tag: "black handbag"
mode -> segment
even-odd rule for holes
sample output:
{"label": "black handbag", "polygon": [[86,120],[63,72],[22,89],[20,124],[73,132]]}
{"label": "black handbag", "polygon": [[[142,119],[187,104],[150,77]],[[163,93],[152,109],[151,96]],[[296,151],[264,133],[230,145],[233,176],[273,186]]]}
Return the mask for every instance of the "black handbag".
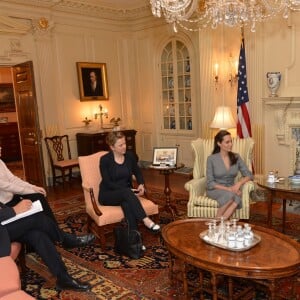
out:
{"label": "black handbag", "polygon": [[131,258],[136,259],[137,259],[143,256],[142,243],[142,239],[141,234],[139,231],[135,230],[130,230],[127,224],[126,224],[115,227],[114,230],[115,240],[115,244],[114,249],[117,254],[125,255]]}

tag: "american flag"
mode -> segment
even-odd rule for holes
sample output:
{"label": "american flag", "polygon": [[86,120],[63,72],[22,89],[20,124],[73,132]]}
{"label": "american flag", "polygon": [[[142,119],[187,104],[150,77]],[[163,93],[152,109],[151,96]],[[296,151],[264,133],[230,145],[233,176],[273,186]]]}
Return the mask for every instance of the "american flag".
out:
{"label": "american flag", "polygon": [[249,100],[247,84],[246,64],[246,60],[244,42],[244,38],[242,38],[241,46],[240,50],[238,70],[238,80],[237,103],[237,114],[238,118],[237,125],[237,135],[242,138],[252,137],[250,117],[249,114]]}

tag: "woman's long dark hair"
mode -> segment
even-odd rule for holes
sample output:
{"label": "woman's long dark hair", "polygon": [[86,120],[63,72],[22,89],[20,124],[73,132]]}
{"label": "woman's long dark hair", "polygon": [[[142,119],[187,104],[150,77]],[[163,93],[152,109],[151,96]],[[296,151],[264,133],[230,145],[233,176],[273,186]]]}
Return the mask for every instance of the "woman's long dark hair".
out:
{"label": "woman's long dark hair", "polygon": [[[216,135],[214,139],[214,148],[212,152],[212,154],[219,153],[220,151],[220,146],[217,144],[222,142],[225,136],[229,135],[231,136],[230,132],[229,132],[225,130],[220,130]],[[236,154],[230,151],[228,153],[230,161],[230,164],[233,165],[237,162],[237,158]]]}

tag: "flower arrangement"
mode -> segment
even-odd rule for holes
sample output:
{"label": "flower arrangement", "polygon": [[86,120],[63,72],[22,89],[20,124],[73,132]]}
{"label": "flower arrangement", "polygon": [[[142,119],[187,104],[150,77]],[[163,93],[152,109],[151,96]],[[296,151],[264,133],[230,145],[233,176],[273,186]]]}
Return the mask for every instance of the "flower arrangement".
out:
{"label": "flower arrangement", "polygon": [[112,123],[115,127],[119,126],[120,121],[121,123],[121,118],[119,117],[115,118],[114,116],[110,121],[110,123]]}

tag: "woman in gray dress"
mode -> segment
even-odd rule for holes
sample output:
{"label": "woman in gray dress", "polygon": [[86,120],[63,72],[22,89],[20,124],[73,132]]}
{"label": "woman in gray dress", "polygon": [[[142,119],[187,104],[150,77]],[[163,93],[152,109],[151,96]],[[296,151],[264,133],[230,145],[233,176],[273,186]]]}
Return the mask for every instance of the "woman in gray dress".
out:
{"label": "woman in gray dress", "polygon": [[[219,205],[216,217],[219,218],[223,217],[226,220],[233,214],[236,208],[242,208],[242,200],[241,198],[243,185],[248,181],[253,179],[253,176],[249,169],[241,158],[239,154],[232,152],[232,141],[231,134],[225,130],[221,130],[216,134],[214,141],[214,148],[212,154],[207,159],[206,178],[207,176],[207,196],[217,201]],[[239,181],[234,182],[239,170],[243,177]]]}

